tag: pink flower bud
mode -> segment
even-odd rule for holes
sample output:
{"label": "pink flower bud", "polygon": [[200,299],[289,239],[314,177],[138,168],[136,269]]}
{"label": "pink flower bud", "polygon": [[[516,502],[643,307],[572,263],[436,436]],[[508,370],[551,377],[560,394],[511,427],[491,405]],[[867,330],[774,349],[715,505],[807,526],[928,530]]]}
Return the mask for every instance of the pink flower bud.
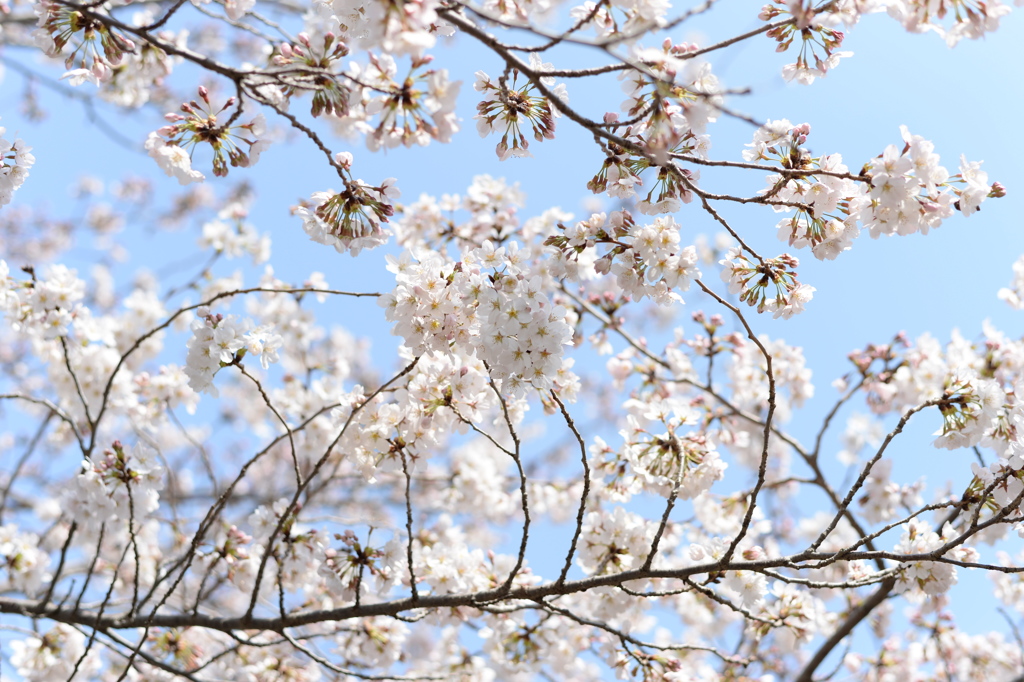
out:
{"label": "pink flower bud", "polygon": [[759,546],[754,546],[743,551],[743,556],[746,560],[751,561],[762,559],[766,557],[764,550]]}

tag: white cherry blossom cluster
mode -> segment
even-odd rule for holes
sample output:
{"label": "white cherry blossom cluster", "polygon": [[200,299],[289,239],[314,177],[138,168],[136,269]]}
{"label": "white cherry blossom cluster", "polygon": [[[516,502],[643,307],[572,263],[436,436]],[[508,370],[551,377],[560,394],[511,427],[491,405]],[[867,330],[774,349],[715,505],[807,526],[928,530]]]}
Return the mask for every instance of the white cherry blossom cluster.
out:
{"label": "white cherry blossom cluster", "polygon": [[101,670],[101,660],[96,649],[86,647],[86,635],[71,626],[62,623],[58,623],[45,633],[40,633],[22,640],[16,640],[11,643],[12,654],[10,660],[18,675],[29,682],[56,682],[69,679],[76,674],[85,677],[96,676]]}
{"label": "white cherry blossom cluster", "polygon": [[[865,377],[863,388],[869,395],[869,402],[876,413],[901,412],[930,401],[938,408],[943,420],[934,443],[936,447],[955,449],[984,443],[996,449],[1005,461],[1020,469],[1022,448],[1020,424],[1024,419],[1017,393],[1013,368],[1017,366],[1024,350],[1020,343],[1011,341],[989,328],[984,348],[977,348],[958,335],[945,350],[931,335],[924,335],[903,352],[904,361],[893,370],[872,372],[872,358],[862,350],[851,355]],[[873,352],[876,358],[888,357],[890,350]]]}
{"label": "white cherry blossom cluster", "polygon": [[809,124],[793,125],[786,119],[769,122],[757,131],[743,156],[746,161],[766,160],[788,170],[787,175],[773,174],[767,177],[767,187],[762,193],[777,211],[796,212],[777,224],[779,238],[797,249],[809,247],[820,260],[832,260],[849,248],[863,226],[874,239],[884,235],[924,233],[936,228],[957,209],[967,216],[974,213],[985,198],[1003,196],[1005,192],[998,183],[990,184],[979,164],[961,159],[960,174],[953,177],[941,166],[933,144],[901,127],[904,148],[891,145],[878,157],[865,164],[861,177],[852,175],[839,154],[813,158],[803,146],[810,132]]}
{"label": "white cherry blossom cluster", "polygon": [[430,63],[430,59],[414,60],[410,74],[402,82],[398,82],[398,63],[389,55],[375,56],[371,54],[370,62],[364,73],[352,74],[357,80],[372,83],[374,89],[364,88],[360,105],[368,118],[376,116],[376,122],[367,121],[357,126],[365,133],[367,146],[370,151],[406,146],[426,146],[433,140],[443,143],[451,142],[451,136],[461,130],[455,108],[461,82],[450,82],[446,69],[422,69]]}
{"label": "white cherry blossom cluster", "polygon": [[855,216],[851,217],[847,209],[850,199],[860,194],[857,183],[849,177],[849,169],[843,164],[841,155],[837,154],[814,158],[802,147],[810,133],[810,126],[806,123],[795,126],[785,119],[769,122],[755,133],[753,141],[743,153],[744,159],[752,162],[762,160],[774,162],[784,168],[807,171],[806,175],[770,175],[767,179],[768,188],[761,193],[771,198],[775,211],[793,212],[795,204],[802,204],[808,208],[796,208],[795,216],[785,218],[778,223],[778,238],[796,248],[811,247],[812,253],[820,260],[833,260],[842,252],[851,248],[852,242],[860,233]]}
{"label": "white cherry blossom cluster", "polygon": [[159,507],[159,493],[164,485],[164,469],[156,460],[156,452],[142,442],[127,446],[115,440],[111,447],[95,460],[84,460],[81,465],[81,471],[64,490],[62,509],[88,534],[96,534],[105,523],[116,520],[134,525],[142,522]]}
{"label": "white cherry blossom cluster", "polygon": [[768,30],[765,35],[777,42],[776,52],[788,51],[796,39],[800,39],[796,61],[784,67],[782,73],[785,80],[809,85],[819,78],[825,77],[830,70],[836,67],[841,59],[853,56],[852,52],[838,50],[846,35],[833,27],[842,22],[852,25],[867,8],[857,4],[870,5],[856,0],[844,0],[815,7],[816,3],[809,0],[787,0],[784,6],[769,4],[763,6],[757,18],[763,21],[779,21],[779,17],[791,16],[793,20]]}
{"label": "white cherry blossom cluster", "polygon": [[[683,57],[697,50],[696,44],[675,44],[667,38],[659,48],[636,49],[636,59],[645,65],[646,72],[624,71],[619,76],[628,98],[620,106],[629,120],[620,123],[618,114],[609,111],[604,117],[604,124],[613,129],[622,137],[623,143],[613,142],[605,146],[605,159],[600,170],[586,185],[591,191],[622,199],[638,198],[636,209],[643,214],[655,215],[679,211],[682,204],[691,202],[701,173],[697,169],[681,167],[671,162],[671,158],[691,155],[706,160],[711,144],[705,128],[718,116],[717,105],[722,103],[719,83],[708,62]],[[645,194],[640,190],[646,179],[651,188]]]}
{"label": "white cherry blossom cluster", "polygon": [[[692,499],[709,490],[714,483],[722,479],[728,466],[721,458],[712,439],[693,427],[699,423],[700,413],[680,399],[646,400],[631,398],[623,405],[628,413],[626,420],[627,427],[619,432],[624,442],[620,451],[613,451],[600,441],[594,451],[601,458],[596,462],[601,470],[611,472],[613,476],[604,482],[616,499],[627,501],[635,492],[648,491],[666,497],[671,495],[680,499]],[[664,427],[665,433],[657,432]]]}
{"label": "white cherry blossom cluster", "polygon": [[[773,632],[773,643],[785,651],[795,651],[801,646],[812,640],[815,635],[831,627],[836,617],[827,610],[825,602],[810,592],[799,589],[796,585],[775,581],[764,603],[760,614],[777,626]],[[759,629],[763,634],[767,634],[767,626],[763,626]]]}
{"label": "white cherry blossom cluster", "polygon": [[918,507],[923,503],[921,494],[925,481],[919,480],[913,484],[901,485],[891,480],[893,460],[887,458],[879,460],[872,468],[863,488],[863,496],[858,499],[858,503],[863,510],[864,518],[871,523],[887,522],[895,519],[901,510]]}
{"label": "white cherry blossom cluster", "polygon": [[588,575],[598,575],[631,570],[643,564],[651,550],[656,527],[646,522],[643,518],[626,510],[621,506],[616,506],[612,512],[591,512],[587,516],[582,529],[577,560],[579,564]]}
{"label": "white cherry blossom cluster", "polygon": [[[506,580],[516,564],[516,557],[506,554],[501,554],[473,546],[461,525],[456,524],[451,516],[442,514],[436,523],[424,529],[414,546],[412,574],[422,577],[423,589],[433,595],[444,595],[496,587]],[[514,577],[513,584],[517,586],[529,586],[539,582],[538,576],[533,575],[528,567],[522,567]],[[407,562],[402,562],[397,570],[406,582],[409,574]]]}
{"label": "white cherry blossom cluster", "polygon": [[532,18],[543,18],[550,15],[549,14],[556,5],[552,0],[485,0],[482,4],[482,8],[491,16],[495,17],[499,20],[515,24],[528,24]]}
{"label": "white cherry blossom cluster", "polygon": [[49,583],[53,576],[48,570],[50,563],[49,554],[39,546],[40,542],[39,536],[33,533],[21,532],[15,524],[10,523],[0,526],[0,575],[6,574],[0,583],[9,589],[35,597],[42,586]]}
{"label": "white cherry blossom cluster", "polygon": [[[1014,468],[1001,462],[986,467],[973,462],[971,468],[975,478],[968,492],[982,509],[986,507],[990,510],[997,510],[1005,519],[1013,524],[1013,529],[1024,539],[1024,511],[1021,506],[1024,502],[1024,475],[1019,468]],[[992,543],[1002,538],[1005,533],[1005,526],[1000,526],[987,532],[982,536],[985,541]]]}
{"label": "white cherry blossom cluster", "polygon": [[972,635],[956,627],[951,613],[941,612],[929,622],[923,617],[916,624],[919,629],[885,637],[876,656],[872,656],[851,652],[846,655],[843,662],[846,670],[857,679],[867,682],[881,682],[894,679],[912,679],[928,666],[939,664],[955,679],[971,679],[1012,680],[1023,661],[1019,644],[997,632]]}
{"label": "white cherry blossom cluster", "polygon": [[696,267],[697,255],[694,246],[680,247],[679,227],[671,217],[657,219],[652,225],[632,225],[622,241],[633,246],[613,261],[611,254],[596,261],[595,266],[600,273],[611,262],[610,270],[616,277],[616,281],[623,291],[639,300],[648,296],[660,304],[682,300],[675,291],[686,291],[693,280],[699,278],[701,273]]}
{"label": "white cherry blossom cluster", "polygon": [[42,273],[42,277],[18,282],[11,277],[6,262],[0,261],[0,310],[6,313],[11,324],[23,334],[51,339],[68,334],[72,324],[82,310],[81,303],[85,293],[85,283],[77,277],[77,272],[62,265],[55,265],[48,268]]}
{"label": "white cherry blossom cluster", "polygon": [[[998,28],[1001,18],[1011,12],[1011,8],[999,0],[988,0],[984,2],[957,0],[887,0],[885,6],[890,16],[897,20],[910,32],[921,33],[932,31],[943,37],[948,45],[952,47],[963,38],[977,39]],[[947,25],[946,17],[952,17],[952,26]]]}
{"label": "white cherry blossom cluster", "polygon": [[0,208],[10,203],[14,193],[24,182],[28,175],[28,171],[35,164],[35,157],[31,153],[32,147],[28,146],[21,138],[16,138],[13,143],[5,138],[6,128],[0,125]]}
{"label": "white cherry blossom cluster", "polygon": [[[566,271],[566,275],[574,279],[610,274],[614,275],[618,287],[627,295],[638,301],[648,297],[661,306],[683,301],[678,292],[689,290],[691,282],[702,275],[696,266],[698,259],[696,247],[681,245],[680,227],[672,217],[659,217],[651,224],[637,224],[628,211],[616,211],[609,216],[605,213],[593,214],[588,220],[579,221],[569,228],[560,225],[563,234],[550,236],[544,243],[558,249],[560,264]],[[605,252],[597,258],[599,246]],[[586,268],[581,271],[580,263],[587,264]]]}
{"label": "white cherry blossom cluster", "polygon": [[[938,163],[940,158],[934,151],[934,145],[919,136],[913,137],[904,125],[901,129],[904,145],[902,149],[890,144],[881,155],[866,164],[865,169],[870,181],[870,191],[853,207],[860,210],[862,222],[874,239],[882,235],[924,233],[937,227],[954,212],[955,197],[951,192],[941,191],[949,178],[949,172]],[[969,202],[961,207],[965,214],[970,213]]]}
{"label": "white cherry blossom cluster", "polygon": [[629,33],[646,30],[653,26],[661,26],[665,24],[666,16],[670,8],[670,3],[663,0],[619,0],[606,4],[596,3],[589,0],[572,8],[570,14],[580,27],[595,31],[598,37],[603,38],[620,32]]}
{"label": "white cherry blossom cluster", "polygon": [[600,669],[592,663],[581,658],[578,653],[591,643],[587,631],[569,618],[554,616],[539,623],[532,623],[526,618],[511,614],[506,616],[495,616],[487,619],[488,624],[479,634],[484,640],[484,649],[494,664],[497,675],[510,679],[522,678],[543,663],[562,679],[592,679]]}
{"label": "white cherry blossom cluster", "polygon": [[199,246],[204,249],[209,248],[219,254],[223,253],[227,258],[232,259],[247,255],[251,257],[254,264],[261,264],[269,260],[271,247],[269,234],[259,234],[252,225],[245,220],[248,216],[248,208],[242,204],[236,203],[226,207],[219,212],[216,219],[205,223],[202,228],[202,236],[199,241]]}
{"label": "white cherry blossom cluster", "polygon": [[1024,309],[1024,256],[1021,256],[1013,265],[1013,279],[1010,287],[1001,288],[998,293],[998,297],[1016,310],[1020,310]]}
{"label": "white cherry blossom cluster", "polygon": [[446,243],[453,241],[461,248],[479,246],[488,240],[505,241],[525,227],[520,221],[519,211],[525,204],[525,196],[517,183],[509,184],[502,178],[495,178],[489,175],[474,176],[464,195],[445,194],[440,199],[423,193],[417,201],[407,204],[395,224],[396,241],[404,248],[413,251],[425,247],[442,251]]}
{"label": "white cherry blossom cluster", "polygon": [[452,263],[436,252],[424,252],[416,258],[406,251],[400,259],[389,259],[389,269],[396,274],[397,287],[379,300],[388,320],[395,323],[393,330],[416,355],[432,352],[450,353],[459,348],[472,353],[486,364],[504,391],[519,397],[529,387],[543,391],[570,387],[576,382],[570,369],[572,360],[564,357],[564,347],[572,337],[572,330],[565,320],[566,312],[562,306],[553,305],[543,289],[543,277],[531,272],[517,241],[498,247],[488,240],[481,247],[466,253],[462,260]]}
{"label": "white cherry blossom cluster", "polygon": [[198,393],[204,392],[216,397],[219,391],[213,384],[213,378],[220,368],[240,362],[244,356],[258,357],[263,368],[267,369],[270,363],[279,361],[278,351],[282,344],[282,337],[269,325],[262,325],[254,328],[251,321],[230,315],[213,314],[207,306],[198,308],[196,319],[191,324],[192,335],[187,344],[188,350],[184,372],[188,378],[189,386]]}
{"label": "white cherry blossom cluster", "polygon": [[[420,56],[425,50],[434,46],[440,22],[436,11],[440,4],[434,0],[417,0],[406,5],[372,2],[364,0],[317,0],[315,4],[321,16],[335,22],[346,29],[342,35],[344,39],[360,49],[369,51],[378,50],[387,54]],[[449,29],[442,34],[451,34]]]}
{"label": "white cherry blossom cluster", "polygon": [[[904,593],[907,599],[919,603],[927,597],[945,594],[957,581],[957,570],[952,564],[935,561],[921,560],[913,560],[902,564],[897,578],[896,589],[899,593]],[[893,550],[902,554],[928,554],[945,545],[945,539],[919,519],[911,519],[903,528],[901,539]],[[977,551],[969,547],[959,547],[951,553],[956,560],[971,562],[978,558]]]}
{"label": "white cherry blossom cluster", "polygon": [[987,432],[993,429],[995,420],[1004,406],[1006,395],[997,382],[979,377],[972,372],[961,374],[954,374],[949,377],[944,388],[942,403],[938,406],[943,418],[943,426],[936,434],[935,446],[948,449],[955,449],[972,446],[980,442]]}
{"label": "white cherry blossom cluster", "polygon": [[812,382],[812,371],[807,365],[802,348],[790,345],[781,339],[771,339],[765,335],[759,335],[757,344],[743,338],[733,338],[731,345],[731,363],[727,369],[727,375],[731,384],[734,404],[744,409],[761,414],[769,408],[769,387],[767,379],[767,368],[764,350],[771,357],[776,389],[776,410],[781,421],[788,421],[792,416],[795,408],[800,408],[815,395],[815,388]]}

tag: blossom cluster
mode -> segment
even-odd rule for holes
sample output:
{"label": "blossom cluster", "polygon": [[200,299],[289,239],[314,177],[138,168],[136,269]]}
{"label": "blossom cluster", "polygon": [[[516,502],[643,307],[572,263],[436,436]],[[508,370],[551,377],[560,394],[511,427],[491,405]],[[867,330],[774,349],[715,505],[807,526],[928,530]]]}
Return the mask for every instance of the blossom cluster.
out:
{"label": "blossom cluster", "polygon": [[135,52],[136,44],[119,31],[77,9],[54,2],[42,1],[34,7],[37,18],[37,27],[32,36],[34,44],[50,57],[57,57],[69,52],[65,60],[65,67],[72,70],[64,75],[80,82],[87,80],[96,83],[109,78],[113,68],[119,64],[126,53]]}
{"label": "blossom cluster", "polygon": [[[763,6],[757,18],[763,21],[780,21],[778,25],[766,32],[766,36],[776,41],[778,52],[788,51],[796,38],[800,37],[799,53],[795,62],[784,67],[781,75],[788,81],[796,80],[800,84],[812,84],[815,79],[825,77],[830,70],[836,67],[841,59],[853,56],[852,52],[838,50],[845,38],[844,32],[832,28],[842,21],[853,24],[865,9],[848,0],[816,8],[815,3],[803,0],[788,0],[784,6],[769,4]],[[792,16],[793,22],[782,22],[778,17]]]}
{"label": "blossom cluster", "polygon": [[[987,33],[1008,10],[999,0],[783,0],[761,8],[762,29],[700,47],[671,38],[694,14],[665,0],[587,1],[563,10],[550,0],[483,0],[472,5],[426,0],[315,0],[311,8],[243,0],[147,7],[130,18],[116,6],[43,1],[5,5],[0,44],[35,45],[62,61],[70,84],[95,83],[100,97],[121,109],[178,108],[144,143],[152,159],[183,186],[206,178],[192,163],[210,152],[217,182],[182,190],[165,210],[142,179],[116,185],[116,208],[96,200],[103,186],[88,178],[76,186],[74,218],[60,222],[13,206],[0,221],[8,262],[27,263],[18,275],[0,260],[0,400],[9,429],[0,435],[0,469],[0,597],[6,658],[19,680],[316,680],[324,678],[518,680],[817,678],[823,662],[861,679],[1010,679],[1024,666],[1019,645],[998,633],[970,635],[953,621],[949,600],[965,567],[988,570],[1006,610],[1024,614],[1021,559],[1001,551],[1024,535],[1024,344],[986,325],[979,340],[897,337],[853,352],[835,404],[820,411],[805,349],[754,330],[749,308],[785,319],[803,311],[816,289],[798,280],[796,256],[767,257],[726,208],[776,213],[778,238],[827,262],[850,248],[857,236],[924,233],[1006,191],[964,156],[955,175],[942,166],[934,145],[902,128],[901,141],[853,172],[840,154],[815,156],[808,145],[811,125],[773,119],[758,128],[739,161],[712,158],[710,127],[721,118],[741,118],[709,62],[721,49],[761,34],[798,54],[783,76],[809,84],[847,58],[845,32],[865,14],[885,7],[911,31],[939,30],[950,42]],[[570,121],[594,139],[602,165],[586,186],[617,205],[591,197],[581,221],[556,206],[530,215],[519,184],[479,174],[464,192],[400,203],[396,178],[364,183],[337,137],[364,142],[370,152],[450,142],[459,131],[458,91],[433,49],[456,30],[500,57],[500,75],[477,72],[476,130],[498,136],[498,158],[527,157]],[[266,114],[315,150],[340,189],[311,193],[293,209],[310,240],[353,256],[395,240],[383,259],[395,280],[380,290],[349,267],[307,271],[286,282],[294,263],[274,263],[246,182],[220,194],[228,168],[254,165],[271,137]],[[196,272],[128,275],[128,247],[113,238],[120,230],[187,228],[206,256]],[[935,487],[893,442],[911,436],[910,421],[932,421],[934,456],[950,466],[952,486]],[[9,202],[35,159],[22,141],[3,142],[0,128],[0,206]],[[103,262],[84,275],[57,263],[81,223],[96,236]],[[613,111],[570,104],[565,84],[606,78]],[[185,103],[175,90],[195,69],[235,86],[227,102],[203,86]],[[380,363],[361,334],[383,320],[396,338],[397,362]],[[727,172],[769,177],[761,193],[727,195],[709,187]],[[608,62],[577,70],[554,62],[583,42]],[[1002,299],[1024,308],[1024,260]],[[801,410],[824,416],[812,430],[793,422]],[[694,234],[702,220],[726,231],[714,239]],[[261,271],[221,272],[245,256]],[[711,309],[684,311],[683,293]],[[380,306],[373,316],[356,306],[368,297]],[[857,629],[845,652],[829,648]],[[718,267],[719,284],[701,278]]]}
{"label": "blossom cluster", "polygon": [[[331,190],[313,193],[311,201],[295,208],[293,212],[301,218],[303,229],[312,241],[333,247],[340,253],[349,253],[355,257],[363,249],[372,249],[386,242],[390,232],[382,226],[394,213],[393,201],[401,195],[394,178],[387,178],[377,188],[366,184],[361,180],[350,181],[342,192]],[[351,165],[351,154],[344,158],[346,165]]]}
{"label": "blossom cluster", "polygon": [[[685,58],[699,48],[693,44],[674,44],[667,38],[660,48],[637,48],[636,57],[648,73],[624,71],[619,77],[627,97],[620,107],[628,119],[620,122],[618,113],[605,113],[603,123],[621,136],[621,142],[613,139],[604,149],[606,155],[601,169],[587,184],[591,191],[626,200],[641,197],[635,206],[639,212],[649,215],[677,212],[684,203],[692,202],[700,174],[698,169],[680,167],[669,160],[690,155],[706,159],[711,145],[705,128],[718,117],[717,105],[722,104],[721,87],[708,62]],[[646,179],[652,186],[645,196],[639,190]]]}
{"label": "blossom cluster", "polygon": [[980,163],[961,160],[960,173],[952,177],[940,164],[933,144],[901,127],[903,146],[889,145],[881,155],[865,164],[859,176],[852,175],[839,154],[813,158],[804,146],[811,130],[808,124],[793,125],[786,119],[769,122],[757,131],[743,155],[746,161],[770,160],[788,171],[786,175],[774,174],[767,177],[768,188],[761,192],[772,204],[775,210],[794,213],[778,223],[778,238],[796,248],[810,248],[819,260],[834,260],[840,253],[849,249],[863,226],[874,239],[884,235],[926,234],[959,209],[965,216],[975,213],[986,198],[1004,196],[1005,190],[997,183],[989,184],[987,174],[980,170]]}
{"label": "blossom cluster", "polygon": [[[672,217],[660,217],[648,225],[635,223],[629,211],[618,211],[608,215],[601,212],[562,230],[563,234],[547,238],[546,244],[557,248],[567,274],[574,279],[580,279],[589,269],[596,275],[613,274],[617,284],[624,294],[639,300],[649,297],[658,304],[667,305],[683,301],[678,292],[689,289],[691,282],[702,275],[696,266],[698,258],[695,246],[681,246],[680,227]],[[597,257],[598,246],[606,248],[605,254]],[[580,262],[590,265],[581,271]]]}
{"label": "blossom cluster", "polygon": [[271,325],[253,326],[249,319],[240,319],[233,315],[224,316],[212,313],[206,306],[198,308],[197,315],[191,326],[193,335],[188,342],[188,352],[184,371],[188,378],[189,385],[195,392],[206,392],[216,397],[219,393],[213,383],[214,375],[223,367],[239,363],[246,356],[258,358],[264,369],[279,360],[278,352],[282,344],[282,337],[274,331]]}
{"label": "blossom cluster", "polygon": [[451,136],[460,130],[459,120],[455,112],[456,101],[462,82],[450,82],[446,69],[423,69],[430,63],[430,59],[414,60],[406,77],[399,82],[397,61],[389,55],[375,56],[371,54],[369,66],[361,72],[353,67],[353,79],[372,84],[374,90],[364,89],[361,107],[368,117],[377,116],[376,124],[367,121],[359,125],[359,129],[365,132],[367,147],[371,152],[401,146],[426,146],[433,140],[443,143],[451,142]]}
{"label": "blossom cluster", "polygon": [[393,330],[417,356],[431,351],[450,353],[459,348],[473,354],[489,366],[502,390],[516,396],[531,388],[543,391],[569,389],[575,384],[571,359],[564,357],[564,347],[572,338],[572,330],[565,320],[566,308],[551,303],[543,288],[543,277],[531,272],[517,242],[497,247],[488,240],[481,247],[467,252],[459,262],[448,261],[438,253],[423,253],[417,259],[407,252],[399,259],[389,259],[389,270],[396,274],[397,286],[392,292],[381,297],[379,303],[386,311],[387,319],[395,323]]}
{"label": "blossom cluster", "polygon": [[164,485],[164,469],[156,460],[156,452],[141,441],[133,446],[125,446],[119,441],[115,441],[97,460],[82,461],[81,471],[66,489],[62,504],[65,512],[88,534],[95,535],[104,524],[114,521],[138,524],[159,507],[159,493]]}
{"label": "blossom cluster", "polygon": [[728,284],[729,292],[740,295],[740,301],[757,308],[758,312],[771,312],[775,318],[783,317],[787,319],[803,311],[806,304],[812,299],[815,288],[798,281],[795,269],[799,264],[799,260],[788,254],[756,263],[749,260],[738,247],[733,247],[720,262],[722,266],[721,279]]}
{"label": "blossom cluster", "polygon": [[13,143],[3,137],[6,133],[6,128],[0,126],[0,207],[10,203],[14,193],[24,182],[28,175],[29,170],[35,162],[35,158],[31,153],[32,149],[21,139],[17,137]]}
{"label": "blossom cluster", "polygon": [[[949,46],[955,46],[962,38],[977,39],[998,28],[1001,18],[1012,10],[1000,0],[989,0],[985,2],[959,2],[955,0],[891,0],[884,3],[889,15],[901,23],[907,31],[918,33],[932,31],[943,37]],[[944,21],[948,17],[952,17],[952,26],[948,26]]]}

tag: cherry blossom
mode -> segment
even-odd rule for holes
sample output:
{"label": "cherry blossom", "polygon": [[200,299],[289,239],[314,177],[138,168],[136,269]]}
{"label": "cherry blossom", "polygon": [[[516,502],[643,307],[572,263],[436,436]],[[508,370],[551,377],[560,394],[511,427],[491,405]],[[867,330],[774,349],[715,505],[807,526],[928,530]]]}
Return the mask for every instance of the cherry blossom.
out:
{"label": "cherry blossom", "polygon": [[[822,77],[841,80],[853,38],[877,20],[957,41],[993,35],[1010,6],[974,0],[785,0],[761,6],[753,31],[680,40],[712,3],[691,9],[669,0],[614,0],[561,6],[548,0],[418,1],[315,0],[306,4],[234,0],[139,7],[43,1],[2,6],[5,64],[32,77],[5,123],[43,114],[32,84],[46,78],[98,116],[130,114],[143,128],[105,123],[99,133],[145,150],[157,166],[114,179],[97,163],[53,209],[27,205],[37,161],[24,141],[0,127],[0,395],[5,423],[0,438],[0,650],[16,680],[599,680],[820,679],[838,670],[855,679],[1014,679],[1024,665],[1017,635],[1024,613],[1019,542],[1024,535],[1024,341],[995,326],[850,341],[803,334],[847,283],[828,276],[862,235],[925,238],[941,225],[956,240],[1008,192],[975,156],[969,134],[953,150],[902,127],[888,139],[818,143],[822,128],[795,117]],[[786,112],[765,111],[727,60],[731,46],[757,50],[790,82]],[[527,195],[541,150],[558,164],[560,206],[535,205]],[[957,609],[974,588],[987,575],[1003,617],[962,624]],[[462,119],[472,118],[480,137],[489,137],[508,177],[480,173]],[[327,174],[293,195],[290,223],[276,202],[281,177],[300,182]],[[997,298],[1024,309],[1024,259]],[[819,369],[824,340],[843,344],[841,377]],[[82,163],[85,138],[66,159],[39,158],[49,171]],[[580,137],[591,155],[561,155],[568,136]],[[477,69],[473,94],[455,79]],[[176,248],[138,253],[168,237]],[[370,153],[388,165],[370,173]],[[181,187],[164,190],[159,170]],[[764,252],[777,237],[785,252]]]}

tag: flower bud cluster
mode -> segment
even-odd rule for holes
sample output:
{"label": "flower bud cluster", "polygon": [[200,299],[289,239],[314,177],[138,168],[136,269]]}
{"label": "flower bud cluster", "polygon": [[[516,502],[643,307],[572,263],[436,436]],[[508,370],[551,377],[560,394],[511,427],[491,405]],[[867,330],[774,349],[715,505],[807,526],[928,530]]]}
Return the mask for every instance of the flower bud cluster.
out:
{"label": "flower bud cluster", "polygon": [[[450,82],[446,69],[424,69],[432,60],[428,57],[413,60],[407,76],[400,82],[396,81],[398,65],[391,55],[371,56],[369,65],[364,73],[360,73],[357,64],[352,66],[355,81],[372,83],[373,88],[363,88],[361,105],[367,120],[359,123],[356,129],[365,134],[368,150],[373,151],[398,147],[427,146],[432,139],[444,143],[450,142],[451,136],[460,129],[455,110],[461,82]],[[375,116],[378,120],[374,123],[368,119]]]}
{"label": "flower bud cluster", "polygon": [[[325,33],[322,40],[312,39],[308,33],[300,32],[295,43],[281,43],[270,60],[272,65],[289,74],[282,92],[287,98],[307,90],[313,90],[311,115],[315,117],[325,114],[341,117],[348,113],[351,90],[332,72],[334,64],[349,54],[349,46],[332,32]],[[295,74],[296,67],[308,67],[310,74]]]}
{"label": "flower bud cluster", "polygon": [[[99,72],[95,69],[75,69],[64,75],[71,85],[79,85],[90,81],[99,87],[98,93],[101,98],[120,107],[138,108],[163,95],[166,80],[171,74],[175,66],[183,62],[183,57],[170,54],[161,47],[148,41],[142,41],[133,50],[125,52],[118,63],[110,64],[108,72]],[[182,29],[177,31],[163,30],[155,33],[159,40],[177,50],[188,49],[189,30]],[[145,26],[157,20],[152,10],[144,10],[136,13],[131,20],[134,26]]]}
{"label": "flower bud cluster", "polygon": [[[769,29],[765,35],[777,42],[776,52],[785,52],[790,48],[796,38],[800,38],[799,52],[795,63],[784,66],[782,74],[786,81],[795,80],[802,84],[810,84],[817,78],[825,77],[830,69],[838,65],[840,59],[852,56],[852,52],[836,50],[842,45],[845,36],[843,32],[830,28],[838,21],[840,14],[836,6],[844,4],[839,2],[828,4],[826,11],[818,11],[811,0],[788,0],[785,7],[766,3],[757,17],[763,21],[782,21],[788,14],[794,21]],[[855,22],[857,14],[852,17]]]}
{"label": "flower bud cluster", "polygon": [[48,0],[43,0],[35,6],[38,27],[33,34],[34,43],[49,56],[57,57],[63,54],[68,46],[72,48],[65,60],[65,68],[71,70],[65,76],[98,83],[110,77],[112,68],[120,63],[124,55],[136,51],[135,43],[100,20],[95,19],[72,7]]}
{"label": "flower bud cluster", "polygon": [[729,292],[740,295],[740,301],[756,308],[759,313],[771,312],[774,318],[788,319],[804,310],[804,306],[812,299],[815,288],[797,281],[797,273],[795,269],[799,264],[798,259],[786,253],[774,259],[764,260],[756,264],[747,259],[740,248],[734,246],[727,254],[725,259],[719,261],[722,266],[721,279],[728,284]]}
{"label": "flower bud cluster", "polygon": [[[235,126],[231,123],[239,116],[240,110],[230,117],[226,123],[220,124],[217,117],[235,103],[235,97],[229,98],[224,105],[215,111],[206,88],[201,86],[198,91],[202,103],[193,100],[180,106],[185,115],[172,113],[165,115],[171,124],[151,133],[146,140],[145,147],[150,155],[167,175],[176,178],[182,185],[204,180],[206,176],[191,167],[191,154],[200,145],[209,144],[213,152],[213,171],[215,176],[222,177],[228,175],[228,167],[249,167],[257,162],[261,153],[271,144],[263,136],[267,133],[265,118],[259,113],[251,122]],[[239,143],[245,143],[248,147],[244,151]]]}
{"label": "flower bud cluster", "polygon": [[350,181],[341,193],[330,190],[314,193],[309,203],[299,206],[292,211],[302,219],[304,230],[312,241],[333,247],[340,253],[349,253],[355,257],[363,248],[372,249],[386,242],[390,232],[381,226],[394,214],[393,200],[400,196],[400,190],[396,187],[394,178],[388,178],[377,187],[367,185],[361,180]]}
{"label": "flower bud cluster", "polygon": [[[507,84],[507,76],[502,76],[496,83],[483,71],[476,72],[475,90],[484,94],[484,99],[478,104],[477,129],[482,138],[499,131],[503,136],[495,149],[500,160],[530,156],[527,134],[524,128],[530,126],[533,139],[539,142],[554,138],[555,120],[559,115],[547,98],[535,93],[536,87],[532,80],[526,79],[522,85],[517,86],[521,74],[515,69],[512,74],[512,85]],[[555,96],[564,101],[568,98],[564,84],[555,84],[554,78],[542,76],[541,81]],[[536,53],[531,53],[530,67],[537,73],[554,68],[549,64],[543,64]]]}

